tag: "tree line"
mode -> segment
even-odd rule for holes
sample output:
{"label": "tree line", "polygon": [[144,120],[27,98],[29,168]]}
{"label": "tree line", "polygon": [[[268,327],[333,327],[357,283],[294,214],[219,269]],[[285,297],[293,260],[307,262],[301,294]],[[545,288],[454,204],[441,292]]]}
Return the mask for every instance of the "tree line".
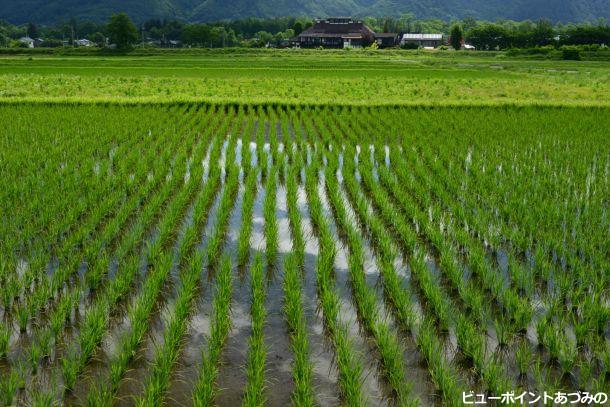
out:
{"label": "tree line", "polygon": [[[247,47],[288,46],[288,40],[313,25],[313,20],[304,17],[252,18],[212,23],[188,23],[175,20],[155,19],[136,24],[124,12],[112,16],[106,24],[72,19],[48,26],[38,26],[34,22],[17,26],[0,20],[0,47],[17,47],[25,45],[18,40],[23,37],[41,38],[40,47],[73,46],[76,40],[86,38],[101,47],[113,45],[122,48],[134,46],[149,46],[172,47],[184,46],[205,47]],[[552,24],[548,20],[530,21],[520,21],[504,20],[492,22],[468,18],[458,21],[445,21],[437,19],[417,19],[411,12],[397,17],[378,18],[372,17],[364,18],[364,22],[376,32],[417,33],[441,33],[446,35],[452,44],[458,45],[457,36],[478,49],[485,50],[571,45],[610,45],[610,26],[604,21],[569,24]]]}

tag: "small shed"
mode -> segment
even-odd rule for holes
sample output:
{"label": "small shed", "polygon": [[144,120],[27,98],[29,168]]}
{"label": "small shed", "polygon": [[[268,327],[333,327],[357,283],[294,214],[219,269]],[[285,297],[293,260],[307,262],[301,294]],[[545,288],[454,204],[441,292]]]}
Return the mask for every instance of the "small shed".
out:
{"label": "small shed", "polygon": [[396,33],[376,33],[375,35],[375,39],[379,48],[385,48],[392,47],[398,45],[398,41],[399,35]]}

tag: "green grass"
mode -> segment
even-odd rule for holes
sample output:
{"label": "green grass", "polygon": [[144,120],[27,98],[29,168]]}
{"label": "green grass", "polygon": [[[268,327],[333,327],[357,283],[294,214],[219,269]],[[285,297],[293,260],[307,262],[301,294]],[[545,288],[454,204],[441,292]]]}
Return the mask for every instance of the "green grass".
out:
{"label": "green grass", "polygon": [[191,56],[178,53],[159,56],[91,57],[64,56],[0,57],[0,100],[11,101],[28,100],[51,101],[155,102],[204,101],[210,102],[371,105],[466,104],[562,104],[607,105],[610,98],[610,79],[607,64],[599,62],[538,61],[511,58],[501,53],[492,58],[478,54],[390,52],[371,53],[359,52],[245,52],[229,54],[220,51]]}

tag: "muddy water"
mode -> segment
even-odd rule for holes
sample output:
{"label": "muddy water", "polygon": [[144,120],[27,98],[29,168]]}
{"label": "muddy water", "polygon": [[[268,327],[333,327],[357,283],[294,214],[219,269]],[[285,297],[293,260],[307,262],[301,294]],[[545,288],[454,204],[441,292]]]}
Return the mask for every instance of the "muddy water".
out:
{"label": "muddy water", "polygon": [[292,363],[293,359],[290,340],[283,312],[284,299],[282,283],[283,279],[283,269],[282,265],[284,255],[291,250],[291,241],[286,202],[286,189],[282,186],[277,187],[277,201],[276,216],[278,227],[278,237],[279,243],[277,264],[268,274],[269,278],[267,289],[266,307],[267,313],[264,332],[267,349],[266,374],[266,385],[268,389],[266,394],[268,406],[284,406],[290,404],[294,385],[292,378]]}

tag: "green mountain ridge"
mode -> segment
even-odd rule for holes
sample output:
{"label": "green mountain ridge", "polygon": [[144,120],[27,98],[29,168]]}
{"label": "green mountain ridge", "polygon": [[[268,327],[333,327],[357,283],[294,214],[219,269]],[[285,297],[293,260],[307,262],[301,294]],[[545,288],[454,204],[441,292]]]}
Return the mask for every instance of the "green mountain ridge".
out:
{"label": "green mountain ridge", "polygon": [[178,19],[193,22],[204,22],[251,17],[266,17],[299,16],[321,17],[337,15],[346,16],[397,16],[403,13],[412,12],[419,18],[438,18],[446,20],[468,17],[480,19],[495,20],[504,18],[518,20],[546,18],[553,21],[570,22],[594,21],[600,18],[610,19],[610,0],[408,0],[57,0],[53,1],[41,0],[0,0],[0,18],[18,24],[30,21],[41,23],[52,23],[72,17],[99,22],[107,19],[113,12],[125,11],[137,22],[153,18]]}

